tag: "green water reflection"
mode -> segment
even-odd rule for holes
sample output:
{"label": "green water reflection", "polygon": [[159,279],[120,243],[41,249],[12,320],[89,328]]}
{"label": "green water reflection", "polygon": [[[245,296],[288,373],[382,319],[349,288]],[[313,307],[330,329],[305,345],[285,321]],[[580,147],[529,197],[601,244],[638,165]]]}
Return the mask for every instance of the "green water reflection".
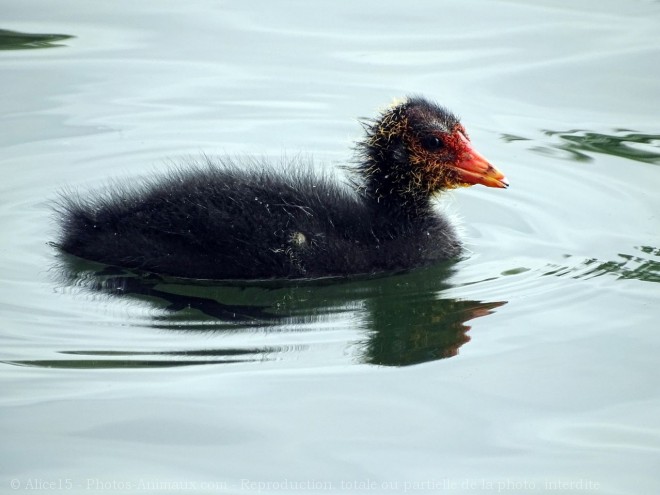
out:
{"label": "green water reflection", "polygon": [[30,49],[51,48],[61,46],[65,45],[57,42],[73,38],[71,35],[57,34],[50,34],[28,33],[0,29],[0,50],[13,50]]}
{"label": "green water reflection", "polygon": [[[259,331],[264,332],[307,328],[309,332],[321,332],[337,321],[337,329],[347,329],[346,316],[355,324],[348,323],[349,328],[364,336],[356,346],[360,362],[388,366],[405,366],[455,356],[462,345],[469,341],[467,321],[486,315],[505,303],[464,300],[442,297],[442,291],[448,287],[446,281],[452,272],[452,263],[385,277],[354,280],[321,280],[282,284],[267,282],[228,285],[216,282],[175,279],[126,271],[83,261],[63,254],[64,264],[59,272],[62,283],[99,295],[122,298],[159,308],[147,324],[156,329],[181,333],[196,332],[216,334]],[[144,353],[117,351],[63,351],[70,357],[59,360],[20,361],[14,364],[49,367],[84,368],[175,366],[259,361],[280,358],[288,352],[305,352],[306,345],[272,347],[220,348],[214,340],[214,347],[205,350]]]}
{"label": "green water reflection", "polygon": [[372,319],[370,323],[371,331],[369,337],[364,343],[364,354],[368,363],[391,366],[400,366],[416,364],[451,357],[457,355],[461,346],[471,340],[467,333],[470,327],[465,323],[475,318],[490,314],[505,302],[486,302],[451,299],[431,299],[410,304],[403,300],[394,301],[376,300],[370,314]]}
{"label": "green water reflection", "polygon": [[[185,346],[185,335],[194,332],[216,335],[244,333],[292,331],[323,332],[325,328],[346,330],[346,316],[354,321],[353,328],[362,336],[354,345],[361,363],[388,366],[407,366],[455,356],[469,340],[470,320],[490,314],[506,302],[456,299],[444,296],[454,267],[451,263],[386,277],[349,280],[332,279],[284,283],[267,281],[236,284],[207,281],[185,280],[123,270],[62,255],[57,272],[58,283],[106,298],[123,298],[155,309],[147,322],[139,322],[156,330],[179,333]],[[313,346],[303,344],[271,346],[259,345],[224,347],[215,342],[207,349],[136,352],[132,350],[62,350],[63,359],[26,360],[11,363],[28,366],[66,368],[139,368],[241,363],[279,359],[288,354],[303,353]],[[636,254],[620,253],[615,260],[603,260],[566,255],[566,263],[549,265],[545,270],[535,271],[537,277],[553,276],[586,279],[602,276],[614,276],[618,279],[632,279],[649,283],[660,283],[660,248],[638,245]],[[528,272],[527,267],[503,271],[502,277]]]}
{"label": "green water reflection", "polygon": [[593,258],[582,260],[575,266],[555,266],[543,275],[567,276],[578,279],[592,278],[603,275],[613,275],[620,279],[633,279],[645,282],[660,282],[660,249],[648,246],[635,247],[641,254],[635,255],[620,253],[617,260],[606,261]]}
{"label": "green water reflection", "polygon": [[[647,134],[624,129],[614,130],[614,134],[607,134],[575,129],[566,131],[553,131],[547,130],[543,133],[557,142],[534,147],[535,151],[554,156],[559,153],[572,160],[584,162],[594,160],[590,153],[598,153],[611,155],[642,162],[656,164],[660,164],[660,134]],[[524,141],[530,141],[525,137],[509,134],[504,134],[500,136],[505,142]]]}

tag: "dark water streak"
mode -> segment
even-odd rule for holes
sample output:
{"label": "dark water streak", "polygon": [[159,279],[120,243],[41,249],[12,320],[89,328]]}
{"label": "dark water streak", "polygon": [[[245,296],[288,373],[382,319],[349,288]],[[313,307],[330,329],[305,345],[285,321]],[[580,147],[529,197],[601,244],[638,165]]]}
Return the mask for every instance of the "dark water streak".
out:
{"label": "dark water streak", "polygon": [[[564,158],[578,162],[587,162],[595,160],[591,153],[604,154],[651,164],[660,164],[660,134],[648,134],[625,129],[615,129],[612,134],[608,134],[578,129],[573,129],[566,131],[554,131],[548,130],[542,131],[544,135],[557,142],[549,142],[536,145],[530,148],[537,152],[552,156],[558,155]],[[525,141],[534,141],[530,138],[511,134],[502,134],[500,138],[506,142]],[[644,148],[637,148],[633,145],[640,145]]]}
{"label": "dark water streak", "polygon": [[[239,332],[275,332],[286,326],[300,327],[334,318],[343,312],[358,312],[358,329],[364,336],[359,346],[360,362],[388,366],[407,366],[458,355],[461,346],[469,341],[467,321],[490,314],[505,303],[501,301],[488,302],[441,297],[441,292],[449,287],[447,280],[453,273],[453,263],[446,263],[425,269],[384,277],[371,277],[338,281],[325,279],[282,283],[271,281],[233,283],[179,279],[100,265],[63,254],[55,271],[59,283],[85,292],[147,304],[158,310],[149,326],[164,331],[173,331],[184,335],[193,332],[214,335]],[[232,362],[262,361],[289,351],[301,352],[305,346],[286,347],[261,346],[247,349],[225,348],[188,351],[139,353],[120,351],[58,351],[63,354],[105,357],[91,360],[32,360],[16,361],[12,364],[52,367],[139,367],[193,364],[216,364]],[[135,356],[151,355],[151,360],[134,360]],[[215,359],[201,361],[199,357],[211,357]]]}
{"label": "dark water streak", "polygon": [[58,42],[73,38],[71,35],[59,34],[51,34],[29,33],[0,29],[0,50],[14,50],[37,49],[60,47],[65,45]]}

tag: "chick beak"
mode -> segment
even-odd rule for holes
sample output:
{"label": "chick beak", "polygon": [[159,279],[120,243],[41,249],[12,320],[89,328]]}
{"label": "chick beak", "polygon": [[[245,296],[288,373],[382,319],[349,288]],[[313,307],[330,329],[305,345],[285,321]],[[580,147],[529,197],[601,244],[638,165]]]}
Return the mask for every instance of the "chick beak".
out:
{"label": "chick beak", "polygon": [[461,145],[462,152],[457,161],[451,166],[458,174],[458,180],[467,185],[481,184],[489,187],[502,188],[507,188],[509,184],[503,173],[496,168],[485,159],[479,152],[475,150],[470,142],[461,131],[456,132]]}

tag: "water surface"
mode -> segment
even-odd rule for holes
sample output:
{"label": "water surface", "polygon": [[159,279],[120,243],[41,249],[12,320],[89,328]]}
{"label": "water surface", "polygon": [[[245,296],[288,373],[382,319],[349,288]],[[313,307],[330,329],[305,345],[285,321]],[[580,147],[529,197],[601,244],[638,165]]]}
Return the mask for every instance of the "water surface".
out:
{"label": "water surface", "polygon": [[[3,489],[37,489],[40,481],[69,492],[178,492],[187,487],[203,493],[382,492],[653,493],[659,489],[660,434],[657,355],[660,288],[660,130],[657,119],[660,96],[660,4],[651,1],[433,2],[319,2],[143,2],[124,6],[28,0],[4,7],[0,28],[2,181],[0,185],[0,290],[3,457],[0,480]],[[423,93],[460,114],[477,148],[507,174],[512,186],[505,191],[475,187],[446,194],[438,204],[459,223],[468,249],[461,259],[425,269],[383,277],[286,284],[228,284],[144,276],[60,255],[49,245],[57,233],[48,206],[64,187],[92,192],[113,179],[146,177],[202,155],[267,156],[275,163],[300,153],[326,170],[347,163],[361,130],[356,118],[371,116],[395,97]]]}

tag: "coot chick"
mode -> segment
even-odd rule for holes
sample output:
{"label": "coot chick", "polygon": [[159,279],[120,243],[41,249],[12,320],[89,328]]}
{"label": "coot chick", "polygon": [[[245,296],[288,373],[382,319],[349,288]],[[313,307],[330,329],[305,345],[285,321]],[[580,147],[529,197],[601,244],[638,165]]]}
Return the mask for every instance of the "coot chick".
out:
{"label": "coot chick", "polygon": [[446,189],[477,184],[500,188],[508,187],[505,177],[473,148],[459,119],[444,108],[417,96],[391,106],[376,119],[364,123],[366,136],[358,145],[358,163],[348,169],[353,173],[349,184],[341,184],[307,169],[289,167],[278,172],[263,162],[240,168],[228,161],[172,171],[168,175],[133,185],[119,184],[96,197],[61,197],[58,209],[61,231],[58,247],[67,252],[89,260],[172,276],[207,279],[288,279],[342,276],[404,270],[455,257],[462,247],[451,224],[433,208],[433,194]]}

